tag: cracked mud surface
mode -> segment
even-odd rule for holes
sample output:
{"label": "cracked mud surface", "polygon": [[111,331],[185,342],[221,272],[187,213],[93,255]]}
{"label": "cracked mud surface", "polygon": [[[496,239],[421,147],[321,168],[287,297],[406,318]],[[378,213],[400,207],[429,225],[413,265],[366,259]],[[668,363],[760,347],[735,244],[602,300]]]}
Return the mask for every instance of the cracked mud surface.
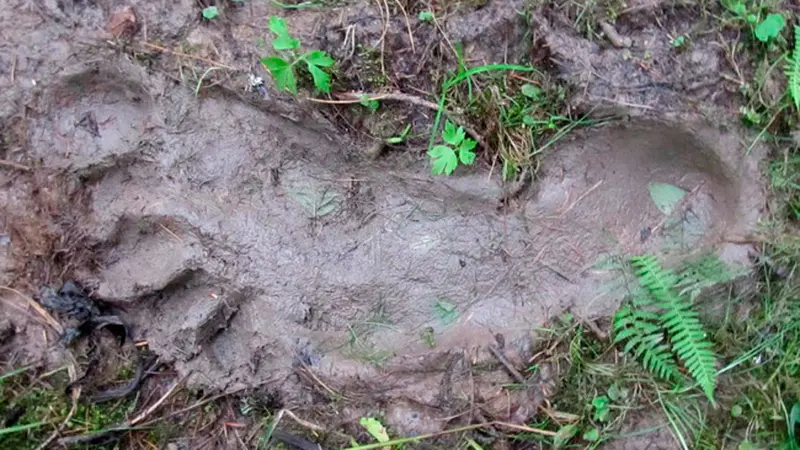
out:
{"label": "cracked mud surface", "polygon": [[[708,109],[721,108],[718,99],[703,97],[701,84],[677,92],[640,75],[607,83],[612,74],[631,73],[622,52],[659,51],[634,35],[634,49],[599,48],[541,16],[535,20],[563,76],[586,94],[575,98],[576,105],[607,102],[631,117],[570,135],[547,153],[536,181],[507,212],[498,210],[503,184],[482,165],[446,177],[432,177],[421,154],[394,152],[375,161],[364,156],[361,146],[311,111],[276,98],[245,101],[241,83],[206,92],[200,99],[163,72],[103,46],[101,31],[117,4],[56,6],[46,2],[38,11],[0,12],[3,33],[12,39],[3,45],[3,64],[16,70],[2,74],[6,89],[2,116],[6,159],[35,166],[36,175],[0,170],[0,196],[4,203],[3,282],[10,285],[26,259],[38,257],[26,240],[34,216],[68,224],[73,234],[61,240],[89,243],[93,264],[65,269],[99,297],[123,308],[137,338],[147,340],[154,351],[169,360],[197,386],[228,390],[264,385],[280,393],[285,405],[309,405],[316,399],[300,371],[309,371],[346,397],[369,399],[382,407],[391,426],[401,432],[435,432],[447,424],[439,419],[478,396],[496,416],[524,421],[536,407],[526,392],[507,394],[500,385],[511,380],[486,349],[502,334],[508,354],[530,357],[532,330],[568,310],[585,319],[609,317],[622,299],[613,272],[599,264],[612,257],[651,251],[679,258],[690,250],[715,249],[734,261],[746,261],[747,249],[732,243],[752,231],[762,202],[757,149],[746,157],[738,129],[695,108],[697,100]],[[200,21],[194,2],[180,2],[166,13],[153,2],[132,2],[152,39],[219,44],[217,56],[241,67],[254,66],[257,55],[246,42],[272,10],[260,3],[227,11],[234,23],[220,30]],[[667,231],[648,193],[649,183],[670,183],[692,193],[684,221]],[[494,0],[486,8],[459,16],[457,30],[489,14],[513,53],[525,53],[515,16]],[[329,13],[290,16],[290,23],[311,35]],[[693,55],[683,55],[686,65],[666,76],[710,75]],[[473,35],[460,36],[478,55],[490,55]],[[391,34],[394,47],[405,48],[402,23]],[[53,281],[67,274],[26,274],[36,280]],[[349,7],[336,20],[368,10]],[[634,95],[614,85],[640,84]],[[40,225],[42,235],[60,234],[57,228]],[[648,34],[632,20],[628,32]],[[59,207],[42,207],[43,198],[51,198]],[[81,201],[57,203],[68,195]],[[365,27],[364,40],[376,38]],[[475,365],[494,369],[473,372]]]}

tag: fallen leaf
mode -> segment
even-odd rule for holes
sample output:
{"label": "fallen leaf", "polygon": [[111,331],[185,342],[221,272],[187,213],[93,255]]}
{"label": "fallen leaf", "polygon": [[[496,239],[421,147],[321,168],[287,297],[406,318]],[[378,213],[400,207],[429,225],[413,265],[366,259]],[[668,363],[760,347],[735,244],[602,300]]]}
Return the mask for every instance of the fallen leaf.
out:
{"label": "fallen leaf", "polygon": [[360,422],[361,426],[365,428],[368,432],[371,435],[380,443],[388,442],[389,438],[388,434],[385,428],[379,420],[375,418],[365,417],[361,417]]}
{"label": "fallen leaf", "polygon": [[650,183],[648,187],[651,197],[655,205],[663,214],[668,215],[671,213],[674,208],[682,199],[686,195],[686,191],[676,186],[665,183]]}
{"label": "fallen leaf", "polygon": [[122,9],[112,14],[109,20],[107,27],[108,32],[112,34],[116,38],[132,38],[138,30],[138,24],[135,12],[132,6],[127,6]]}

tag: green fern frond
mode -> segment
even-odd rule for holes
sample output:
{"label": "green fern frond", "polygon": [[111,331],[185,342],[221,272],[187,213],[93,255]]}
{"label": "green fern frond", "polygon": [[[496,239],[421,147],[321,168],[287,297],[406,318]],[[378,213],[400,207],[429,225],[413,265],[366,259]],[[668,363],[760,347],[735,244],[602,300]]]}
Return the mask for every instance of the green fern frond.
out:
{"label": "green fern frond", "polygon": [[[711,342],[707,338],[689,297],[682,293],[699,291],[700,286],[713,285],[712,281],[725,278],[724,274],[716,273],[722,269],[715,260],[702,261],[678,274],[662,266],[654,255],[644,255],[631,258],[631,263],[643,289],[639,290],[628,306],[621,307],[614,316],[615,344],[625,343],[623,350],[640,359],[647,370],[662,378],[676,380],[680,377],[675,358],[681,361],[712,402],[716,379],[716,361]],[[681,294],[677,294],[679,286],[683,289]]]}
{"label": "green fern frond", "polygon": [[674,295],[671,291],[677,284],[679,280],[675,273],[662,267],[655,256],[651,255],[643,255],[631,257],[631,262],[639,279],[641,286],[651,293],[656,300],[662,305],[669,304],[671,299]]}
{"label": "green fern frond", "polygon": [[659,322],[659,315],[654,313],[628,307],[623,307],[618,310],[614,318],[614,342],[618,344],[625,342],[623,351],[641,359],[646,369],[659,377],[670,380],[679,380],[680,374],[671,352],[669,344],[665,337],[664,332]]}
{"label": "green fern frond", "polygon": [[789,59],[785,69],[788,80],[788,90],[797,110],[800,111],[800,26],[794,25],[794,46],[791,58]]}
{"label": "green fern frond", "polygon": [[681,270],[678,276],[679,280],[676,286],[679,295],[682,296],[688,293],[690,294],[690,300],[694,300],[700,293],[704,289],[732,281],[741,275],[742,271],[732,269],[728,264],[721,260],[715,255],[705,255],[707,256],[686,263]]}
{"label": "green fern frond", "polygon": [[663,324],[670,336],[673,351],[684,364],[692,376],[699,384],[709,399],[713,403],[713,395],[716,382],[716,358],[712,350],[712,344],[707,338],[698,317],[697,312],[692,309],[692,305],[683,298],[674,296],[672,305],[667,309],[663,319]]}

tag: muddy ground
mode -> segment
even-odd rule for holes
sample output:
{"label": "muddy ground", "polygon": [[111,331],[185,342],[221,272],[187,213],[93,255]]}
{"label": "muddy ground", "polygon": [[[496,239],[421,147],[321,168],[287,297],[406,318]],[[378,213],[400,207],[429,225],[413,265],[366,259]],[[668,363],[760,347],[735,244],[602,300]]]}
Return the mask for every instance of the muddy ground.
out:
{"label": "muddy ground", "polygon": [[[512,187],[502,181],[489,156],[449,177],[431,175],[423,140],[373,157],[373,128],[338,109],[276,92],[258,58],[269,53],[268,16],[281,14],[306,47],[327,50],[340,63],[339,88],[368,91],[375,89],[362,48],[383,49],[383,67],[395,92],[436,91],[432,76],[456,62],[434,25],[416,20],[421,6],[408,1],[408,21],[393,11],[389,19],[371,2],[288,11],[266,2],[220,4],[220,18],[205,21],[197,2],[25,1],[0,9],[0,77],[2,81],[0,193],[2,200],[0,282],[32,297],[41,287],[72,279],[119,310],[135,335],[197,388],[227,391],[261,387],[275,393],[283,405],[303,410],[327,401],[325,392],[336,391],[345,404],[339,423],[378,411],[398,434],[431,433],[473,418],[458,414],[479,402],[486,416],[523,424],[554,392],[549,387],[559,374],[542,375],[529,390],[506,390],[513,379],[488,347],[500,348],[518,368],[529,364],[537,343],[534,330],[566,312],[604,328],[626,291],[606,260],[644,252],[661,253],[676,261],[699,251],[715,251],[730,261],[747,265],[748,241],[765,199],[758,165],[764,153],[737,125],[735,87],[721,77],[728,68],[716,34],[700,35],[687,51],[675,52],[670,37],[704,26],[692,7],[650,2],[632,5],[615,21],[628,46],[589,40],[576,32],[565,7],[496,0],[452,8],[440,25],[452,42],[462,42],[469,64],[536,62],[571,90],[567,104],[574,113],[615,120],[572,133],[544,153],[536,178],[508,208],[500,201]],[[21,310],[19,296],[9,292],[1,308],[17,330],[11,349],[17,361],[55,358],[56,335],[43,342],[41,325]],[[648,192],[649,183],[670,183],[692,193],[687,206],[693,213],[668,231]],[[383,124],[411,123],[423,134],[433,114],[423,107],[386,102]],[[135,12],[135,28],[109,30],[109,21],[129,5]],[[250,74],[266,79],[266,92],[248,89]],[[645,448],[631,441],[618,448]]]}

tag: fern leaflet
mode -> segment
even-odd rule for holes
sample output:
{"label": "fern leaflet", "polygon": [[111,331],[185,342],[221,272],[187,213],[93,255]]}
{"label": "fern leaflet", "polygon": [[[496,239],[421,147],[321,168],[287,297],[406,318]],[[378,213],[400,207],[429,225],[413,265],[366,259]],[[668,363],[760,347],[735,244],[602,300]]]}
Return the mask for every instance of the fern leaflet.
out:
{"label": "fern leaflet", "polygon": [[785,69],[788,80],[788,89],[791,97],[797,110],[800,111],[800,26],[794,25],[794,46],[791,58],[789,59]]}
{"label": "fern leaflet", "polygon": [[615,343],[626,341],[623,351],[641,358],[645,367],[651,372],[662,378],[670,380],[678,380],[680,375],[671,353],[670,348],[658,323],[659,318],[657,314],[624,306],[618,310],[614,317]]}

